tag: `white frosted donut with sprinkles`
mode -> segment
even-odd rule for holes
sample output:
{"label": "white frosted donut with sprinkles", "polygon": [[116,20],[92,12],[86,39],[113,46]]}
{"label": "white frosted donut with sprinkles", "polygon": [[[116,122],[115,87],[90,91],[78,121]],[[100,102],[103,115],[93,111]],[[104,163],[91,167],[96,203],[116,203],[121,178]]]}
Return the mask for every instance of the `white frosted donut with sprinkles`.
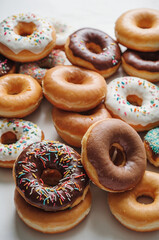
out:
{"label": "white frosted donut with sprinkles", "polygon": [[44,135],[41,129],[35,124],[29,121],[27,121],[20,119],[0,119],[0,167],[3,167],[8,168],[12,167],[14,162],[19,155],[26,147],[35,142],[40,141],[44,138]]}
{"label": "white frosted donut with sprinkles", "polygon": [[122,119],[133,127],[138,131],[148,130],[154,127],[159,125],[159,88],[155,85],[145,80],[139,78],[133,77],[123,77],[112,80],[108,85],[107,97],[105,102],[107,109],[111,112],[112,116]]}
{"label": "white frosted donut with sprinkles", "polygon": [[55,30],[52,24],[48,19],[40,17],[32,13],[21,13],[16,15],[13,15],[3,20],[0,24],[0,52],[5,56],[12,60],[17,61],[23,62],[34,61],[38,60],[48,55],[52,48],[54,47],[56,39],[56,35]]}

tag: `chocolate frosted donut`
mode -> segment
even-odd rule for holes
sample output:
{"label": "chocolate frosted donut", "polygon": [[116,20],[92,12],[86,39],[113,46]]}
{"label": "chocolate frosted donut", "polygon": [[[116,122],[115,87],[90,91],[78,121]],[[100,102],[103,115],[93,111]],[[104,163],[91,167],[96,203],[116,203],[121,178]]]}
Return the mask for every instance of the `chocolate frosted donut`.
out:
{"label": "chocolate frosted donut", "polygon": [[0,77],[6,74],[13,73],[14,73],[15,69],[15,63],[7,58],[0,54]]}
{"label": "chocolate frosted donut", "polygon": [[120,62],[121,54],[120,49],[116,41],[113,40],[109,35],[102,31],[96,29],[90,28],[82,28],[84,29],[80,29],[72,34],[68,39],[65,46],[65,51],[68,58],[72,64],[84,67],[98,72],[104,76],[105,77],[107,77],[111,75],[116,71],[120,64]]}
{"label": "chocolate frosted donut", "polygon": [[89,181],[87,176],[81,163],[80,155],[71,148],[61,143],[52,141],[44,141],[35,143],[26,148],[20,155],[15,163],[13,173],[16,185],[18,191],[27,202],[36,207],[42,209],[46,211],[57,211],[72,207],[78,204],[82,200],[83,200],[88,190],[89,185]]}
{"label": "chocolate frosted donut", "polygon": [[159,81],[159,51],[155,52],[143,52],[135,51],[128,49],[123,53],[122,58],[122,65],[126,73],[130,74],[128,75],[144,78],[152,82],[156,82]]}
{"label": "chocolate frosted donut", "polygon": [[82,143],[82,163],[88,175],[93,182],[99,187],[104,190],[112,192],[118,192],[125,191],[131,189],[139,182],[143,175],[146,167],[146,156],[143,143],[139,136],[134,129],[127,124],[120,120],[116,119],[108,119],[99,121],[92,125],[87,131],[83,138]]}

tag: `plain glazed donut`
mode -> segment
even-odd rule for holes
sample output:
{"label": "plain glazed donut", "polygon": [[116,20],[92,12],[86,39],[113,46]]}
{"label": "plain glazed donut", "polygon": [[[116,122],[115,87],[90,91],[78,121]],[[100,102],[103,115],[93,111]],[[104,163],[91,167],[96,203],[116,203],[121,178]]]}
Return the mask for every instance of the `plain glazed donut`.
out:
{"label": "plain glazed donut", "polygon": [[154,165],[154,166],[159,167],[159,127],[152,129],[145,135],[144,140],[144,144],[148,160],[150,160],[148,161]]}
{"label": "plain glazed donut", "polygon": [[97,122],[90,126],[82,140],[82,163],[89,177],[95,185],[104,190],[112,192],[120,192],[128,190],[134,188],[141,179],[144,173],[146,166],[146,155],[143,143],[141,139],[134,129],[124,122],[120,120],[111,118],[112,119],[102,120]]}
{"label": "plain glazed donut", "polygon": [[95,107],[106,97],[107,87],[105,79],[99,74],[93,71],[87,70],[73,66],[57,66],[47,71],[43,81],[43,91],[45,96],[52,104],[61,109],[69,111],[74,111],[79,112],[86,111]]}
{"label": "plain glazed donut", "polygon": [[112,80],[108,85],[107,97],[105,103],[107,108],[110,112],[113,117],[119,118],[131,125],[137,131],[143,131],[148,130],[154,127],[159,125],[159,88],[155,85],[151,83],[146,80],[134,77],[122,77]]}
{"label": "plain glazed donut", "polygon": [[0,77],[4,75],[14,73],[16,68],[15,62],[12,61],[0,54]]}
{"label": "plain glazed donut", "polygon": [[25,200],[27,202],[35,207],[42,209],[45,211],[50,211],[54,212],[63,210],[71,207],[71,208],[78,204],[84,199],[87,192],[89,188],[89,180],[81,163],[81,158],[79,154],[70,147],[64,144],[58,142],[52,141],[43,141],[34,143],[24,149],[17,159],[14,165],[13,172],[14,179],[16,184],[16,188],[21,195]]}
{"label": "plain glazed donut", "polygon": [[76,147],[81,147],[81,142],[82,138],[86,132],[89,127],[90,126],[94,123],[100,120],[108,118],[111,118],[111,116],[107,110],[106,109],[104,104],[100,103],[98,106],[93,109],[89,110],[86,112],[77,113],[75,112],[70,112],[59,109],[55,107],[53,107],[52,116],[53,122],[56,129],[58,133],[61,137],[64,140],[69,144]]}
{"label": "plain glazed donut", "polygon": [[15,61],[24,62],[36,61],[47,56],[54,46],[56,39],[56,35],[55,30],[52,25],[47,19],[39,17],[32,13],[25,14],[21,13],[22,14],[13,15],[7,18],[0,23],[0,53],[1,53],[8,58]]}
{"label": "plain glazed donut", "polygon": [[[132,230],[141,232],[145,232],[157,230],[159,229],[159,221],[158,217],[159,205],[159,174],[154,172],[146,171],[142,179],[137,186],[133,189],[129,191],[121,193],[109,193],[108,196],[108,201],[110,209],[112,213],[118,221],[126,227]],[[147,197],[150,201],[152,198],[152,202],[148,204],[143,204],[142,201],[140,203],[139,198],[141,197]]]}
{"label": "plain glazed donut", "polygon": [[41,84],[44,77],[48,69],[49,69],[56,66],[61,65],[70,65],[69,61],[68,61],[64,52],[64,51],[57,49],[53,49],[49,55],[42,59],[38,61],[29,63],[25,63],[21,64],[20,68],[19,69],[19,73],[24,74],[30,75],[31,76],[35,79]]}
{"label": "plain glazed donut", "polygon": [[0,116],[7,117],[20,117],[20,118],[28,115],[37,109],[42,99],[42,89],[38,82],[30,76],[22,74],[8,74],[0,78]]}
{"label": "plain glazed donut", "polygon": [[58,233],[67,231],[67,230],[71,229],[81,222],[88,214],[90,210],[91,206],[91,198],[90,189],[87,193],[83,201],[82,200],[79,204],[72,208],[57,212],[47,212],[40,209],[32,206],[26,202],[25,201],[18,192],[17,190],[15,191],[14,200],[17,212],[19,216],[24,222],[26,224],[30,227],[41,232],[48,233]]}
{"label": "plain glazed donut", "polygon": [[143,52],[135,51],[128,49],[123,53],[122,58],[122,66],[126,73],[130,75],[131,76],[135,76],[137,77],[146,79],[151,82],[155,82],[159,81],[159,51],[155,52]]}
{"label": "plain glazed donut", "polygon": [[20,119],[0,119],[0,167],[11,168],[13,167],[13,164],[21,152],[29,145],[35,142],[40,141],[44,139],[44,135],[41,129],[35,124],[29,121],[27,121]]}
{"label": "plain glazed donut", "polygon": [[138,8],[140,9],[136,9],[130,10],[122,14],[117,20],[115,26],[115,34],[118,42],[122,44],[128,48],[136,50],[145,52],[149,52],[158,51],[159,49],[159,40],[158,42],[159,36],[159,10],[142,8]]}
{"label": "plain glazed donut", "polygon": [[66,55],[72,64],[92,70],[93,70],[99,73],[104,77],[108,77],[115,73],[117,70],[120,64],[121,60],[121,54],[120,49],[116,41],[115,41],[107,34],[99,30],[91,28],[84,28],[78,30],[69,36],[69,37],[65,45],[65,49]]}

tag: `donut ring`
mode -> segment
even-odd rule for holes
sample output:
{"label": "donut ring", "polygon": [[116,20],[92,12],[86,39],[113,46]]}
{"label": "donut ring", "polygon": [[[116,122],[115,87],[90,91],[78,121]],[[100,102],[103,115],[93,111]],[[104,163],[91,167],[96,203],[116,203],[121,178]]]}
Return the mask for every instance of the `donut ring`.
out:
{"label": "donut ring", "polygon": [[120,49],[116,41],[115,41],[107,34],[99,30],[91,28],[82,28],[84,29],[80,29],[71,35],[70,35],[66,43],[65,48],[66,55],[72,64],[96,71],[102,75],[104,77],[108,77],[110,76],[117,71],[121,61],[121,54]]}
{"label": "donut ring", "polygon": [[93,109],[89,110],[86,112],[77,113],[75,112],[70,112],[59,109],[55,107],[53,107],[52,116],[53,122],[56,129],[58,133],[64,141],[69,144],[76,147],[81,147],[81,142],[82,138],[86,132],[89,127],[90,126],[94,123],[100,120],[108,118],[111,118],[111,116],[107,110],[106,109],[104,104],[100,103],[98,106]]}
{"label": "donut ring", "polygon": [[10,74],[4,76],[0,78],[0,116],[7,117],[20,117],[20,118],[28,115],[37,109],[42,99],[42,89],[36,80],[35,80],[30,76],[29,76],[22,74]]}
{"label": "donut ring", "polygon": [[40,142],[34,143],[25,149],[19,156],[14,165],[13,174],[17,189],[26,202],[38,208],[42,209],[46,211],[54,211],[52,212],[63,210],[70,207],[73,207],[78,204],[84,199],[89,187],[89,180],[81,163],[80,155],[71,148],[61,143],[53,141],[44,141]]}
{"label": "donut ring", "polygon": [[[159,184],[158,186],[159,178],[159,174],[154,172],[146,171],[142,179],[138,185],[133,189],[129,191],[122,193],[109,193],[108,196],[108,201],[110,209],[112,213],[118,221],[126,227],[135,231],[144,232],[158,230],[159,228],[158,216],[159,204]],[[146,196],[152,198],[154,202],[147,204],[145,204],[138,202],[138,198],[143,196]]]}
{"label": "donut ring", "polygon": [[144,173],[146,166],[146,155],[145,151],[144,146],[141,139],[134,129],[124,122],[120,120],[111,118],[113,119],[102,120],[97,122],[90,126],[82,140],[82,163],[90,179],[100,188],[107,191],[114,192],[120,192],[128,190],[133,188],[141,179]]}
{"label": "donut ring", "polygon": [[10,74],[15,72],[16,67],[15,63],[7,58],[0,54],[0,77],[6,74]]}
{"label": "donut ring", "polygon": [[115,34],[118,42],[122,44],[128,48],[136,50],[145,52],[149,52],[158,51],[159,49],[159,40],[158,42],[159,36],[159,11],[154,9],[138,8],[140,9],[136,9],[130,10],[122,14],[117,20],[115,26]]}
{"label": "donut ring", "polygon": [[52,104],[61,109],[69,111],[75,111],[79,112],[86,111],[95,107],[104,99],[106,95],[107,87],[105,80],[102,76],[95,72],[87,70],[73,66],[57,66],[47,71],[43,83],[43,91],[45,96]]}
{"label": "donut ring", "polygon": [[53,49],[50,54],[46,57],[36,62],[26,63],[25,63],[20,66],[19,73],[24,74],[30,75],[31,76],[35,79],[41,84],[42,84],[42,81],[48,69],[49,69],[56,66],[61,65],[68,65],[70,64],[65,55],[64,51],[57,49]]}
{"label": "donut ring", "polygon": [[159,81],[159,51],[155,52],[144,52],[134,51],[129,49],[125,51],[122,56],[122,66],[126,73],[130,75],[130,76],[134,76],[146,79],[151,82],[155,82]]}
{"label": "donut ring", "polygon": [[143,79],[138,78],[134,77],[123,77],[112,80],[108,85],[108,89],[107,96],[105,103],[107,108],[110,112],[113,117],[119,118],[131,125],[135,129],[138,131],[148,130],[154,127],[159,125],[159,90],[157,86]]}
{"label": "donut ring", "polygon": [[57,212],[47,212],[32,206],[26,202],[25,201],[18,192],[16,189],[15,193],[14,200],[19,217],[30,227],[41,232],[48,233],[58,233],[66,231],[73,228],[74,227],[82,221],[88,214],[90,210],[91,206],[91,197],[90,190],[88,191],[84,200],[79,203],[79,204],[72,208]]}
{"label": "donut ring", "polygon": [[154,166],[159,167],[159,127],[156,128],[151,130],[145,135],[144,140],[144,144],[148,160],[150,160],[148,161],[154,165]]}
{"label": "donut ring", "polygon": [[12,168],[14,162],[22,151],[29,145],[32,143],[43,140],[44,139],[44,135],[40,128],[35,124],[29,121],[27,121],[20,119],[0,119],[0,167],[11,168]]}
{"label": "donut ring", "polygon": [[25,62],[36,61],[47,56],[54,46],[56,39],[56,34],[54,29],[52,25],[49,21],[44,18],[41,18],[32,13],[24,14],[20,14],[11,16],[2,21],[0,25],[0,52],[5,56],[12,60],[21,62]]}

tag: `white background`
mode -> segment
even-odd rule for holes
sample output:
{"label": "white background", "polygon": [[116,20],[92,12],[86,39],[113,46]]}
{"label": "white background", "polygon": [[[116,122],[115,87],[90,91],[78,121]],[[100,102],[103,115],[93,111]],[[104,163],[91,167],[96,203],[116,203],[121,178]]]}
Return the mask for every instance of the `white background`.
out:
{"label": "white background", "polygon": [[[107,193],[92,185],[91,186],[92,194],[93,198],[91,211],[85,220],[73,229],[64,233],[52,235],[39,233],[29,228],[19,219],[14,206],[14,189],[15,187],[12,176],[12,171],[9,169],[0,169],[0,240],[39,240],[43,239],[47,240],[54,239],[59,240],[63,239],[68,240],[76,239],[101,240],[117,240],[115,239],[124,240],[139,240],[159,239],[159,230],[151,233],[137,233],[127,229],[117,222],[110,212],[107,202]],[[86,27],[93,27],[103,30],[114,38],[114,27],[116,19],[124,12],[130,9],[143,7],[159,9],[159,0],[122,0],[118,1],[112,0],[81,0],[77,1],[73,0],[25,0],[0,0],[0,21],[10,15],[22,12],[31,12],[38,13],[42,16],[54,17],[77,28]],[[62,141],[56,132],[53,125],[51,115],[52,106],[44,99],[38,109],[34,113],[24,119],[32,121],[39,125],[44,132],[46,139]],[[117,73],[107,80],[109,81],[119,76],[124,76],[121,66]],[[150,166],[148,163],[148,169],[159,172],[157,168]]]}

